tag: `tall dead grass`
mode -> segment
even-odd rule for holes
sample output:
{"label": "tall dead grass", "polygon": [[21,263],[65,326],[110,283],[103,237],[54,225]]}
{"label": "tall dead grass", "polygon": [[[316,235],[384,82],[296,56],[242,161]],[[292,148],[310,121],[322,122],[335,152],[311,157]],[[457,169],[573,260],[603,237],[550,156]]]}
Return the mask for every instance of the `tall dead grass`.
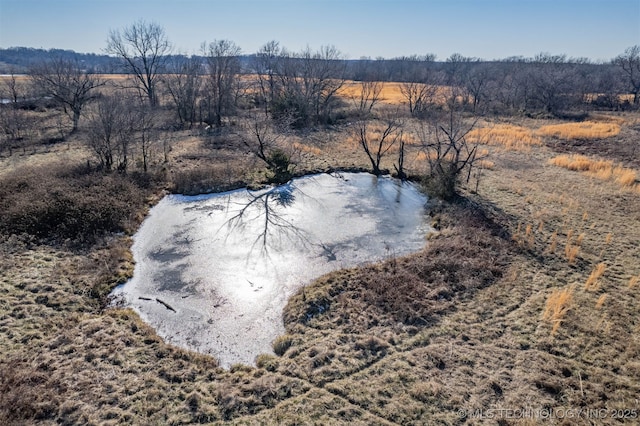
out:
{"label": "tall dead grass", "polygon": [[603,306],[608,296],[607,294],[602,294],[598,299],[595,306],[596,309],[601,309]]}
{"label": "tall dead grass", "polygon": [[606,269],[606,263],[600,263],[595,266],[585,283],[584,289],[587,291],[597,291],[600,287],[600,283],[599,279],[601,278],[604,273]]}
{"label": "tall dead grass", "polygon": [[527,151],[532,147],[542,145],[544,137],[550,136],[568,140],[579,139],[601,139],[615,136],[620,133],[620,123],[612,121],[588,121],[577,123],[566,123],[544,126],[536,130],[521,126],[506,124],[500,124],[474,129],[468,135],[469,141],[490,145],[501,146],[508,150]]}
{"label": "tall dead grass", "polygon": [[635,170],[618,165],[610,160],[601,160],[588,157],[584,155],[574,154],[570,155],[559,155],[549,160],[549,164],[555,165],[561,167],[574,171],[580,171],[602,180],[609,180],[613,181],[625,189],[636,191],[640,190],[640,185],[636,184],[637,178],[637,174]]}
{"label": "tall dead grass", "polygon": [[568,312],[571,308],[573,303],[573,295],[576,287],[572,285],[563,289],[554,289],[547,299],[545,309],[543,313],[542,319],[551,323],[552,325],[552,336],[556,333]]}
{"label": "tall dead grass", "polygon": [[468,134],[469,141],[475,143],[479,143],[488,145],[501,146],[508,150],[525,151],[530,150],[532,146],[537,146],[542,145],[542,139],[534,133],[534,131],[525,127],[507,124],[498,124],[493,126],[474,129]]}
{"label": "tall dead grass", "polygon": [[609,138],[618,135],[621,129],[619,124],[614,122],[584,121],[585,122],[567,123],[543,126],[536,131],[536,134],[540,136],[549,136],[567,140],[584,139],[588,140]]}
{"label": "tall dead grass", "polygon": [[[379,98],[381,103],[389,105],[399,105],[406,103],[406,99],[402,92],[402,83],[396,82],[382,82],[382,87]],[[341,88],[338,93],[339,96],[346,98],[359,98],[361,95],[363,86],[361,82],[353,81],[347,81]],[[442,105],[445,103],[447,98],[451,96],[451,88],[447,86],[436,86],[433,98],[431,99],[435,104]]]}

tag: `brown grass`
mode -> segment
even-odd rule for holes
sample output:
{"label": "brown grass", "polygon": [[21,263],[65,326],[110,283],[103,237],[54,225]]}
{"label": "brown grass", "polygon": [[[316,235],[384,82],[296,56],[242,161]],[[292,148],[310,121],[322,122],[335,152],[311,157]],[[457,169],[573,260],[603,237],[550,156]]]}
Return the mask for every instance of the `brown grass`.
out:
{"label": "brown grass", "polygon": [[105,174],[80,166],[56,164],[37,167],[24,166],[4,176],[3,183],[0,187],[0,233],[5,235],[18,234],[28,234],[42,241],[50,241],[78,243],[90,243],[106,233],[113,232],[132,232],[140,221],[146,199],[151,193],[152,182],[149,177],[135,175]]}
{"label": "brown grass", "polygon": [[601,309],[606,301],[608,297],[608,295],[606,294],[602,294],[598,299],[596,302],[595,307],[597,309]]}
{"label": "brown grass", "polygon": [[596,291],[600,289],[601,284],[599,280],[605,272],[606,268],[606,264],[602,262],[597,265],[593,269],[584,285],[584,289],[587,291]]}
{"label": "brown grass", "polygon": [[500,146],[508,150],[528,151],[533,146],[542,146],[542,140],[535,132],[528,128],[509,124],[497,124],[493,126],[474,129],[468,134],[469,142]]}
{"label": "brown grass", "polygon": [[[382,89],[380,93],[380,102],[389,105],[400,105],[406,103],[406,100],[401,91],[402,83],[394,82],[382,82]],[[342,88],[339,90],[338,95],[346,99],[358,98],[361,96],[362,88],[362,83],[355,81],[346,81]],[[450,96],[451,92],[450,88],[446,86],[438,86],[434,97],[437,104],[444,104],[447,96]]]}
{"label": "brown grass", "polygon": [[[429,204],[429,212],[440,230],[432,234],[423,253],[324,276],[290,299],[284,316],[288,333],[274,344],[281,356],[271,353],[258,356],[255,367],[235,365],[229,372],[219,368],[214,358],[166,345],[132,310],[103,309],[92,294],[104,292],[131,274],[130,240],[107,233],[105,240],[77,251],[55,244],[44,245],[25,234],[0,238],[0,423],[5,424],[397,424],[459,424],[458,410],[491,407],[628,407],[640,392],[637,332],[638,242],[640,231],[634,222],[640,211],[637,197],[611,195],[585,176],[544,166],[548,153],[544,147],[523,153],[517,150],[491,150],[496,167],[487,173],[477,195],[463,191],[464,198],[451,205]],[[224,167],[232,147],[216,147],[212,154],[204,148],[204,138],[193,137],[188,140],[176,139],[164,184],[169,188],[182,175],[184,186],[219,185],[247,181],[247,167]],[[308,167],[362,166],[363,160],[343,142],[348,135],[337,128],[334,133],[315,132],[310,135],[322,152],[307,155],[322,158]],[[575,290],[571,283],[582,283],[599,261],[607,264],[606,295]],[[52,152],[1,159],[0,179],[13,174],[17,164],[48,166]],[[545,254],[559,233],[581,252],[570,266],[564,257]],[[504,229],[519,223],[522,248],[506,239]],[[131,228],[145,208],[137,206]],[[549,246],[528,244],[532,236]],[[615,419],[601,419],[603,424],[617,424]],[[606,141],[619,143],[620,135]],[[600,257],[603,241],[608,249]],[[548,319],[540,320],[543,308]],[[615,228],[615,238],[606,232]]]}
{"label": "brown grass", "polygon": [[557,230],[556,232],[555,230],[551,236],[548,251],[553,254],[556,251],[557,247]]}
{"label": "brown grass", "polygon": [[580,246],[569,243],[567,243],[565,247],[565,256],[567,260],[570,265],[575,264],[578,255],[580,250]]}
{"label": "brown grass", "polygon": [[615,165],[613,161],[607,160],[598,160],[582,155],[559,155],[549,160],[549,163],[564,168],[575,171],[581,171],[602,180],[613,180],[622,187],[626,189],[637,190],[640,185],[636,184],[637,176],[636,171],[619,165]]}
{"label": "brown grass", "polygon": [[542,319],[551,323],[552,325],[552,329],[551,334],[554,335],[558,330],[565,317],[572,306],[573,302],[573,295],[575,290],[575,286],[570,286],[563,289],[556,289],[548,296],[543,314]]}
{"label": "brown grass", "polygon": [[562,139],[572,140],[573,139],[584,139],[588,140],[601,139],[613,137],[619,134],[621,130],[620,125],[613,122],[586,121],[577,123],[566,123],[543,126],[536,131],[536,134],[540,136],[550,136]]}

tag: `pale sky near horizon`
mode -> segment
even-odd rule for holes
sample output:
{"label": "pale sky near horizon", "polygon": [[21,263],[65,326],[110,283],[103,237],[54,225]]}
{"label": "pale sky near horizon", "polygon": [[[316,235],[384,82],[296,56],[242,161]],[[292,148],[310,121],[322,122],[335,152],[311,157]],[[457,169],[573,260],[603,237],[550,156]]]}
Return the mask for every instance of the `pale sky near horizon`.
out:
{"label": "pale sky near horizon", "polygon": [[541,52],[602,60],[612,59],[630,46],[640,44],[640,0],[336,0],[0,0],[0,47],[60,48],[83,52],[103,53],[110,29],[122,29],[140,19],[155,22],[163,26],[177,53],[199,53],[200,44],[218,39],[232,40],[242,48],[243,53],[255,53],[266,41],[275,40],[291,51],[299,51],[308,46],[315,50],[323,45],[334,45],[349,58],[356,59],[363,56],[391,58],[404,55],[434,53],[442,61],[454,53],[491,60],[515,56],[531,57]]}

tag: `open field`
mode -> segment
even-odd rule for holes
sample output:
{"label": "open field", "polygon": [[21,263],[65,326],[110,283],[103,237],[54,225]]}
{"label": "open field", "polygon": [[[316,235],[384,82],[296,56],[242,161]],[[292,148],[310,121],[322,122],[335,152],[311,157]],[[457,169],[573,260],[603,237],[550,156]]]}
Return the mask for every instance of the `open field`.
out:
{"label": "open field", "polygon": [[[379,97],[381,103],[389,105],[398,105],[405,104],[406,100],[402,92],[402,83],[394,82],[383,82],[380,92]],[[357,99],[362,95],[362,83],[355,81],[346,81],[344,86],[341,89],[338,94],[346,100]],[[440,103],[445,103],[445,95],[450,92],[450,88],[443,86],[439,86],[435,89],[434,98]]]}
{"label": "open field", "polygon": [[[230,424],[482,424],[488,419],[469,418],[479,409],[529,410],[529,418],[492,418],[498,424],[536,424],[541,410],[597,410],[598,419],[580,413],[570,424],[633,424],[640,415],[640,263],[640,196],[638,189],[640,134],[638,113],[596,115],[581,124],[521,118],[480,123],[474,134],[492,165],[481,172],[477,193],[473,181],[462,191],[463,198],[450,204],[433,201],[429,207],[436,233],[425,237],[425,250],[399,259],[392,254],[381,264],[331,273],[318,279],[290,300],[283,318],[288,333],[274,341],[275,353],[258,356],[256,367],[237,365],[227,371],[218,367],[215,359],[167,345],[130,310],[104,307],[109,290],[132,274],[131,237],[147,210],[166,191],[196,192],[228,189],[261,181],[262,168],[233,134],[214,137],[197,129],[172,133],[168,164],[163,164],[158,153],[152,178],[106,176],[83,169],[90,154],[78,133],[61,142],[0,157],[2,221],[38,231],[39,222],[18,220],[23,209],[49,213],[59,211],[63,227],[44,230],[58,239],[47,244],[15,235],[0,242],[0,424],[176,424],[199,423]],[[295,149],[299,173],[335,169],[365,169],[369,163],[344,126],[292,134],[287,139]],[[110,232],[80,244],[70,243],[83,229],[65,215],[72,207]],[[407,166],[413,174],[423,173],[425,165],[417,144],[409,144]],[[593,162],[610,175],[604,180],[588,167]],[[383,99],[398,103],[391,85]],[[563,419],[551,418],[549,424],[562,424]],[[392,170],[392,157],[382,166]],[[570,166],[573,159],[587,166]],[[97,215],[89,206],[101,206]]]}

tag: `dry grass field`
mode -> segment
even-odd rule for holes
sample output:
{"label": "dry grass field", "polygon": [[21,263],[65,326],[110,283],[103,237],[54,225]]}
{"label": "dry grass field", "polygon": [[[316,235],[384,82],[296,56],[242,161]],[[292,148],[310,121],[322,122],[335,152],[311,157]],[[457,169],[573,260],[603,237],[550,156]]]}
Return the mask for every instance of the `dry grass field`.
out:
{"label": "dry grass field", "polygon": [[[316,280],[291,298],[283,316],[287,332],[273,343],[275,353],[258,356],[255,366],[234,365],[229,371],[218,367],[214,358],[167,345],[131,310],[105,307],[107,293],[132,274],[131,237],[147,210],[166,191],[198,192],[228,189],[260,180],[261,165],[247,155],[233,137],[214,139],[193,130],[172,135],[170,161],[149,181],[90,174],[82,169],[89,155],[78,133],[62,143],[0,157],[0,200],[4,217],[30,207],[36,212],[104,204],[106,213],[91,220],[109,220],[110,232],[80,245],[68,243],[76,228],[61,215],[66,227],[54,229],[57,240],[46,244],[27,237],[9,237],[0,242],[0,424],[312,424],[411,425],[434,424],[535,424],[546,419],[549,424],[634,424],[640,414],[640,195],[637,190],[640,164],[627,154],[640,152],[640,130],[637,112],[595,117],[581,124],[519,118],[509,122],[484,123],[472,134],[489,156],[477,189],[470,183],[458,201],[450,204],[431,201],[428,207],[436,232],[425,236],[424,251],[360,268],[334,272]],[[368,167],[367,160],[344,127],[293,135],[288,140],[299,155],[297,173]],[[410,146],[408,166],[412,173],[424,172],[424,160],[415,144]],[[27,231],[39,224],[21,221]],[[386,100],[399,99],[387,88]],[[382,166],[392,169],[392,156]]]}
{"label": "dry grass field", "polygon": [[[394,105],[394,106],[406,103],[406,99],[402,93],[402,83],[394,82],[383,82],[380,92],[379,99],[382,104],[390,105]],[[346,81],[345,83],[338,93],[342,97],[347,100],[352,99],[357,99],[361,96],[362,90],[362,83],[355,81]],[[440,100],[438,101],[444,104],[445,95],[449,93],[450,89],[445,86],[438,86],[433,97]]]}

